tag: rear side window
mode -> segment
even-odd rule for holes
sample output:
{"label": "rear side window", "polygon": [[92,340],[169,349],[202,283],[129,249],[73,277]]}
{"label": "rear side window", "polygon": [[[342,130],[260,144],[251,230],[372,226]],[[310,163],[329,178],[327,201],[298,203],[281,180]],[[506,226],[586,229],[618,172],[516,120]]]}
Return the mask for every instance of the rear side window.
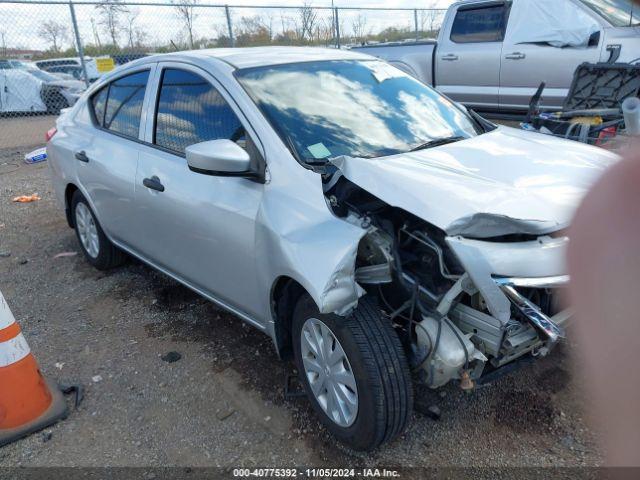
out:
{"label": "rear side window", "polygon": [[457,12],[452,27],[451,37],[452,42],[461,43],[498,42],[503,40],[506,23],[507,8],[504,4],[495,6],[476,8],[466,8],[462,9]]}
{"label": "rear side window", "polygon": [[120,78],[109,84],[103,127],[111,131],[130,137],[137,138],[139,131],[142,108],[149,72],[150,71],[143,71]]}
{"label": "rear side window", "polygon": [[104,116],[105,112],[106,102],[108,91],[108,86],[104,87],[95,94],[93,96],[91,100],[93,109],[95,116],[96,121],[100,126],[104,126]]}
{"label": "rear side window", "polygon": [[159,146],[182,155],[187,146],[206,141],[220,139],[241,140],[244,136],[244,130],[241,123],[231,108],[221,95],[208,81],[196,74],[188,71],[176,69],[165,69],[163,72],[158,101],[154,139],[154,143]]}

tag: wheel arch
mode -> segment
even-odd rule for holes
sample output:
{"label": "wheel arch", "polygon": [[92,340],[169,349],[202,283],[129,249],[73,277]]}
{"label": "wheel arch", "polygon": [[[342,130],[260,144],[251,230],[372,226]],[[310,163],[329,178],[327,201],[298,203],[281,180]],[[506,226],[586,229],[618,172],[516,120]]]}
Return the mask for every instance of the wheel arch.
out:
{"label": "wheel arch", "polygon": [[291,334],[294,309],[299,298],[303,295],[310,293],[298,281],[291,277],[286,275],[281,275],[274,282],[271,289],[270,301],[272,312],[272,317],[274,324],[274,341],[277,353],[281,359],[290,359],[293,355],[292,335]]}
{"label": "wheel arch", "polygon": [[69,183],[65,188],[64,196],[65,206],[65,213],[68,224],[70,228],[75,228],[73,217],[71,210],[71,204],[74,193],[79,189],[75,184]]}

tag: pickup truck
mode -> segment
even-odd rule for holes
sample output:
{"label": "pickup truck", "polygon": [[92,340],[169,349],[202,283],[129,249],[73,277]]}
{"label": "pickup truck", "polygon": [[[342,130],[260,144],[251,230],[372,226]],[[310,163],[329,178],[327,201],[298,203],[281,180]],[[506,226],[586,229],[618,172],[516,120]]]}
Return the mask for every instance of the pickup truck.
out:
{"label": "pickup truck", "polygon": [[576,67],[585,62],[636,62],[640,60],[640,7],[629,0],[468,0],[453,4],[447,11],[437,41],[402,42],[359,46],[352,49],[381,58],[428,84],[432,85],[453,100],[480,111],[520,114],[527,110],[530,99],[542,82],[547,83],[541,106],[556,109],[561,107],[570,87]]}

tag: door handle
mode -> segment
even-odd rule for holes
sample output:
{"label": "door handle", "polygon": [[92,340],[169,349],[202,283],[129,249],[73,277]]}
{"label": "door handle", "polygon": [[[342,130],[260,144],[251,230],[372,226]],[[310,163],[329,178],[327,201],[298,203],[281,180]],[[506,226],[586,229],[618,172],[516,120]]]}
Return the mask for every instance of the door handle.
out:
{"label": "door handle", "polygon": [[515,53],[507,54],[505,57],[506,59],[517,60],[525,59],[526,58],[526,54],[519,52],[513,52]]}
{"label": "door handle", "polygon": [[448,54],[441,57],[441,59],[445,61],[456,61],[460,58],[457,55],[453,54]]}
{"label": "door handle", "polygon": [[80,151],[75,153],[75,158],[80,161],[86,163],[90,162],[89,161],[89,157],[86,155],[85,151]]}
{"label": "door handle", "polygon": [[152,176],[151,178],[147,178],[143,179],[143,185],[148,188],[151,189],[161,192],[162,192],[166,189],[165,188],[157,176]]}

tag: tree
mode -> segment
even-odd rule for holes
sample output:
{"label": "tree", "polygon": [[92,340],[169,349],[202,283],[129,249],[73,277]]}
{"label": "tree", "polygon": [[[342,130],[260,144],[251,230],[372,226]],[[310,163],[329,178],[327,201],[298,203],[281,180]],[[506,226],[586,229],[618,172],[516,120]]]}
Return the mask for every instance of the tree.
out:
{"label": "tree", "polygon": [[90,21],[92,27],[92,31],[94,39],[95,44],[100,48],[102,47],[102,44],[100,39],[98,30],[96,24],[95,19],[92,17]]}
{"label": "tree", "polygon": [[136,21],[139,15],[139,11],[135,10],[131,10],[127,12],[126,21],[126,27],[127,39],[129,48],[133,49],[136,47],[140,47],[142,43],[144,38],[146,37],[146,33],[136,26]]}
{"label": "tree", "polygon": [[61,42],[67,38],[67,29],[64,25],[53,20],[48,20],[41,25],[38,31],[38,35],[44,40],[51,43],[53,52],[59,52]]}
{"label": "tree", "polygon": [[7,56],[6,35],[6,31],[4,30],[0,30],[0,56],[5,57]]}
{"label": "tree", "polygon": [[438,28],[437,24],[440,19],[441,14],[440,10],[436,10],[436,4],[432,2],[426,10],[420,10],[420,31],[423,32],[434,33]]}
{"label": "tree", "polygon": [[379,33],[372,36],[378,41],[389,42],[398,41],[402,41],[406,39],[411,37],[414,33],[412,29],[408,26],[404,27],[392,27],[394,26],[386,28]]}
{"label": "tree", "polygon": [[188,35],[189,43],[191,49],[195,48],[194,45],[194,22],[197,16],[195,10],[198,0],[180,0],[180,3],[174,3],[174,7],[178,16],[183,23]]}
{"label": "tree", "polygon": [[267,31],[270,43],[273,39],[274,35],[274,18],[273,13],[270,12],[265,15],[261,15],[257,17],[259,22],[263,28]]}
{"label": "tree", "polygon": [[280,13],[281,32],[276,38],[277,43],[284,44],[290,44],[293,37],[290,28],[290,24],[293,23],[291,18],[283,13]]}
{"label": "tree", "polygon": [[333,13],[320,19],[316,28],[316,41],[321,44],[328,46],[331,42],[334,37],[335,31],[334,18]]}
{"label": "tree", "polygon": [[306,40],[312,41],[313,39],[317,17],[317,12],[310,4],[306,3],[299,9],[299,22],[298,24],[299,28],[297,28],[299,39],[303,41]]}
{"label": "tree", "polygon": [[136,26],[134,32],[135,43],[135,48],[139,50],[144,49],[148,52],[148,47],[143,46],[148,42],[149,36],[145,30],[141,28]]}
{"label": "tree", "polygon": [[239,26],[236,30],[236,44],[239,46],[265,45],[271,43],[272,35],[271,23],[266,23],[262,17],[258,16],[253,16],[251,17],[242,17],[239,22]]}
{"label": "tree", "polygon": [[354,40],[357,42],[365,42],[367,37],[367,20],[366,16],[360,13],[352,20],[351,24]]}
{"label": "tree", "polygon": [[126,13],[130,10],[122,3],[122,0],[103,0],[103,2],[97,5],[96,8],[99,12],[101,18],[100,23],[107,31],[111,39],[113,46],[117,48],[118,46],[118,39],[121,26],[121,15]]}

